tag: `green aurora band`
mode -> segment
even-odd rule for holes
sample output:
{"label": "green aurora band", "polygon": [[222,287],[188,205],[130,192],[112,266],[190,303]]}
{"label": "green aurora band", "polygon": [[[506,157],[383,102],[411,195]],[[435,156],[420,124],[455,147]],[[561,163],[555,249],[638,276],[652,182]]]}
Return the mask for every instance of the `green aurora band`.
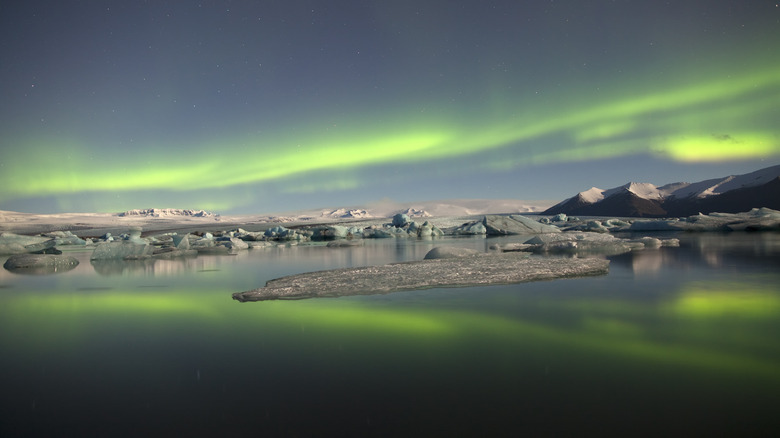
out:
{"label": "green aurora band", "polygon": [[[758,71],[671,88],[649,90],[638,96],[625,92],[611,98],[596,95],[593,100],[550,98],[537,108],[508,103],[498,114],[489,111],[476,117],[445,110],[416,120],[410,110],[380,123],[371,119],[370,112],[334,126],[301,122],[302,128],[290,134],[288,129],[266,135],[209,141],[179,149],[193,153],[171,152],[163,145],[148,145],[109,162],[96,163],[94,148],[75,137],[20,140],[15,146],[1,149],[0,202],[23,198],[83,193],[167,190],[184,191],[224,188],[319,175],[321,184],[305,179],[311,190],[324,191],[356,186],[360,182],[331,177],[347,170],[383,165],[430,162],[469,157],[469,165],[487,169],[509,169],[520,166],[590,160],[646,154],[684,162],[768,158],[780,156],[780,128],[774,119],[780,100],[780,68],[773,66]],[[47,171],[29,172],[30,165]]]}

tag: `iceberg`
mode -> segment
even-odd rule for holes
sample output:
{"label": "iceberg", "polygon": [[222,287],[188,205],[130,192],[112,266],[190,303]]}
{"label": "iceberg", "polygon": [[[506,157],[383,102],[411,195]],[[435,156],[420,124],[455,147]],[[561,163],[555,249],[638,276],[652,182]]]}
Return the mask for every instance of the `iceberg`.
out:
{"label": "iceberg", "polygon": [[142,244],[136,243],[126,240],[121,241],[103,242],[97,245],[91,257],[91,260],[131,260],[147,258],[151,256],[154,248],[146,243]]}
{"label": "iceberg", "polygon": [[18,254],[44,252],[53,249],[56,243],[55,239],[48,237],[19,235],[5,232],[0,234],[0,254]]}
{"label": "iceberg", "polygon": [[478,255],[482,254],[482,253],[474,249],[458,247],[445,246],[443,247],[436,247],[430,250],[424,257],[425,260],[454,258],[467,257]]}
{"label": "iceberg", "polygon": [[392,219],[392,226],[399,228],[403,227],[409,224],[410,223],[410,219],[408,215],[401,213],[397,213],[399,214],[394,215]]}
{"label": "iceberg", "polygon": [[486,230],[486,235],[517,235],[530,234],[553,233],[560,233],[561,231],[558,227],[541,223],[523,216],[517,215],[502,216],[500,215],[486,215],[482,222]]}
{"label": "iceberg", "polygon": [[535,236],[525,241],[525,245],[531,245],[531,250],[537,253],[550,254],[581,254],[616,255],[635,250],[650,249],[655,249],[666,246],[671,247],[679,246],[679,239],[674,238],[668,239],[662,239],[651,237],[643,237],[635,239],[622,239],[609,234],[594,232],[565,232],[557,234],[543,234]]}
{"label": "iceberg", "polygon": [[363,238],[390,238],[395,237],[395,233],[389,230],[382,227],[374,226],[370,226],[372,227],[365,228],[363,234]]}
{"label": "iceberg", "polygon": [[188,250],[191,248],[189,238],[189,234],[182,235],[174,234],[172,237],[172,241],[175,248],[179,250]]}
{"label": "iceberg", "polygon": [[301,240],[302,236],[296,232],[296,230],[289,229],[281,226],[275,226],[265,231],[264,234],[265,238],[269,239],[278,240]]}
{"label": "iceberg", "polygon": [[[443,231],[435,225],[425,221],[421,226],[417,227],[415,231],[409,230],[410,234],[415,235],[418,237],[426,238],[427,237],[440,237],[444,235]],[[415,221],[411,223],[416,225]]]}
{"label": "iceberg", "polygon": [[629,226],[625,228],[629,231],[698,231],[702,232],[711,231],[775,231],[780,230],[780,211],[764,208],[755,208],[747,212],[737,213],[720,213],[700,214],[677,219],[657,220],[636,220]]}
{"label": "iceberg", "polygon": [[331,225],[327,226],[323,226],[314,228],[312,238],[315,239],[331,239],[346,238],[355,235],[359,235],[362,237],[363,230],[353,227],[349,227],[338,225]]}
{"label": "iceberg", "polygon": [[230,250],[242,250],[250,248],[248,244],[242,240],[234,237],[228,238],[221,238],[216,241],[217,245],[225,246]]}
{"label": "iceberg", "polygon": [[26,274],[49,274],[68,271],[73,269],[80,263],[75,257],[50,254],[20,254],[9,257],[2,267],[12,272]]}
{"label": "iceberg", "polygon": [[141,239],[142,227],[130,227],[128,236],[125,240],[133,243],[142,245],[147,243],[142,237]]}
{"label": "iceberg", "polygon": [[88,243],[86,241],[73,234],[71,231],[55,231],[43,234],[44,237],[51,238],[55,239],[55,246],[70,245],[85,245]]}
{"label": "iceberg", "polygon": [[473,222],[469,222],[461,225],[455,228],[452,232],[452,234],[459,235],[485,235],[487,232],[487,230],[482,222],[483,221],[477,221]]}
{"label": "iceberg", "polygon": [[601,258],[552,258],[530,257],[522,253],[488,253],[464,257],[433,259],[376,266],[338,269],[293,275],[268,281],[265,287],[248,291],[234,293],[232,298],[240,302],[274,300],[279,299],[283,300],[377,294],[432,288],[507,284],[572,277],[602,275],[608,273],[609,261]]}
{"label": "iceberg", "polygon": [[180,235],[178,234],[170,235],[170,241],[166,242],[163,246],[153,251],[153,257],[159,259],[169,259],[181,257],[188,257],[197,256],[198,252],[197,250],[191,249],[190,243],[189,234]]}
{"label": "iceberg", "polygon": [[641,242],[633,242],[615,237],[609,234],[604,234],[596,232],[564,232],[566,233],[548,234],[541,234],[528,239],[524,243],[536,246],[532,249],[533,252],[547,254],[586,254],[615,255],[625,253],[635,249],[643,249],[645,245]]}

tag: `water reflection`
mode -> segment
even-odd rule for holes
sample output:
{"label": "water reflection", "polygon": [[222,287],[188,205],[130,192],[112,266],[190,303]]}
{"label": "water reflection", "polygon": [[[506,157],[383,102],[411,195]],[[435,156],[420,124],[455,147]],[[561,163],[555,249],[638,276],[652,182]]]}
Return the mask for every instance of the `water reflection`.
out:
{"label": "water reflection", "polygon": [[647,249],[610,257],[614,264],[629,266],[636,275],[656,276],[660,272],[666,269],[685,270],[698,269],[698,265],[705,265],[711,268],[762,270],[768,267],[777,267],[780,256],[780,233],[733,233],[729,234],[713,233],[703,233],[699,234],[682,234],[678,236],[681,243],[679,248]]}
{"label": "water reflection", "polygon": [[[231,292],[257,287],[269,279],[298,272],[419,259],[437,242],[378,242],[359,247],[298,246],[247,251],[235,256],[200,256],[194,259],[164,260],[104,275],[91,265],[52,278],[1,276],[0,311],[0,385],[0,436],[25,430],[43,436],[127,430],[127,436],[174,430],[190,435],[271,434],[324,435],[335,432],[350,435],[390,434],[500,435],[517,431],[519,418],[528,433],[582,434],[589,431],[661,434],[672,430],[701,434],[740,433],[746,422],[763,431],[779,426],[774,410],[780,400],[780,275],[776,271],[779,252],[753,238],[716,238],[681,236],[682,248],[660,248],[613,257],[609,276],[501,286],[404,292],[387,295],[285,302],[237,303],[230,299]],[[482,249],[501,240],[453,239],[443,243]],[[719,253],[720,263],[712,266],[702,251]]]}

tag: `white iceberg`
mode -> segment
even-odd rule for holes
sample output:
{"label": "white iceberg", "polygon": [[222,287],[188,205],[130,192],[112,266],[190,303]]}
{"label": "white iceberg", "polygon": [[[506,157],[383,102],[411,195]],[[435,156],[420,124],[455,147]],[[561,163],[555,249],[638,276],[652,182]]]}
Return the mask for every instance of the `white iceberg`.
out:
{"label": "white iceberg", "polygon": [[0,254],[19,254],[40,252],[48,250],[54,247],[56,243],[55,239],[48,237],[19,235],[5,232],[0,234]]}
{"label": "white iceberg", "polygon": [[541,223],[537,221],[523,216],[517,215],[501,216],[503,215],[486,215],[482,222],[486,229],[486,235],[519,235],[530,234],[553,233],[558,233],[562,231],[558,227]]}

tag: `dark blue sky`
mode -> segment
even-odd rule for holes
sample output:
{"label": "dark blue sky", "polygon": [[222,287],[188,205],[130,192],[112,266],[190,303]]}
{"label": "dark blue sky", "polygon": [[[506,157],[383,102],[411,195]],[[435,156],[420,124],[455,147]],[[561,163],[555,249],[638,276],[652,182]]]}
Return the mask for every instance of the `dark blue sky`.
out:
{"label": "dark blue sky", "polygon": [[776,2],[754,1],[419,1],[273,1],[151,2],[145,1],[5,1],[0,9],[0,209],[41,212],[72,211],[113,211],[152,207],[203,208],[225,213],[275,212],[312,207],[357,205],[384,198],[405,202],[453,198],[561,199],[591,186],[609,188],[631,180],[661,184],[681,180],[692,181],[755,170],[780,163],[780,9]]}

